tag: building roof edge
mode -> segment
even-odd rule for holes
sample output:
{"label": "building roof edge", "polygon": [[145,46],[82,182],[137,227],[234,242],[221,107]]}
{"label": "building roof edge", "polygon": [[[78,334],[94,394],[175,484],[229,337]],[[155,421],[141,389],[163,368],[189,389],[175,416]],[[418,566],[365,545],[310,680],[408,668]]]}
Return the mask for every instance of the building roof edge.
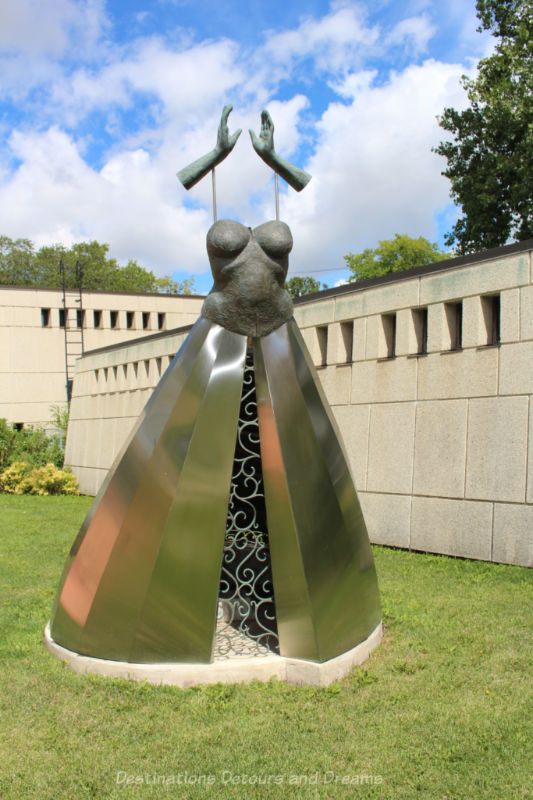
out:
{"label": "building roof edge", "polygon": [[349,284],[345,284],[293,299],[293,303],[298,306],[303,304],[317,302],[330,297],[361,291],[365,289],[431,274],[459,268],[466,265],[495,259],[515,253],[525,252],[533,249],[533,238],[523,241],[483,251],[477,253],[448,259],[397,272],[387,274],[373,278],[368,278]]}

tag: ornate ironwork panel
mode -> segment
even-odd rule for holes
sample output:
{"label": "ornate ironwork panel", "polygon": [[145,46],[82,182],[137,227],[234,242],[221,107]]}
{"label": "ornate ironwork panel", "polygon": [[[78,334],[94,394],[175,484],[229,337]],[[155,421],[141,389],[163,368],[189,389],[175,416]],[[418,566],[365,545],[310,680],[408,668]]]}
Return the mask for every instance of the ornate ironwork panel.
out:
{"label": "ornate ironwork panel", "polygon": [[248,352],[244,376],[223,553],[214,654],[215,659],[243,656],[262,656],[272,652],[279,653],[279,645],[274,598],[262,473],[254,373],[253,352]]}

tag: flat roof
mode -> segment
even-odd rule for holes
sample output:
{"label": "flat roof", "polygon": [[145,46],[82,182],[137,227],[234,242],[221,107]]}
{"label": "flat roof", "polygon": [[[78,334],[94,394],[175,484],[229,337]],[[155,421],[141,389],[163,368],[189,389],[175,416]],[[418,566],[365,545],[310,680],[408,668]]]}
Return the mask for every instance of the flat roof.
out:
{"label": "flat roof", "polygon": [[[110,295],[142,297],[160,297],[181,298],[204,299],[206,295],[192,294],[175,294],[159,292],[138,292],[116,291],[96,289],[86,289],[82,288],[82,295]],[[47,287],[36,285],[6,285],[0,284],[0,290],[6,289],[8,290],[58,292],[62,293],[62,287]],[[78,292],[78,287],[73,288],[66,288],[66,292]]]}
{"label": "flat roof", "polygon": [[464,266],[498,258],[516,253],[524,252],[533,249],[533,238],[524,241],[491,249],[470,255],[456,257],[417,267],[345,284],[293,299],[294,305],[317,302],[326,298],[355,292],[376,286],[383,285],[421,276],[454,269]]}

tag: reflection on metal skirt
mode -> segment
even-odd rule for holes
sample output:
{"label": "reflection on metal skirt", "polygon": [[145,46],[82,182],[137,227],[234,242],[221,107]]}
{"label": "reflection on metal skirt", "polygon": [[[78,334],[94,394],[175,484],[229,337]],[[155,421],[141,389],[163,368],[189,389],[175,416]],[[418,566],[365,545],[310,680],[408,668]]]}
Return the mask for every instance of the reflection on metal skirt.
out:
{"label": "reflection on metal skirt", "polygon": [[[160,381],[94,501],[67,559],[51,618],[51,638],[68,649],[95,657],[140,663],[210,663],[218,614],[227,615],[226,598],[219,594],[226,531],[248,338],[201,317]],[[252,339],[260,442],[260,457],[280,655],[320,662],[333,658],[367,639],[381,618],[375,570],[366,529],[337,428],[295,321],[291,319],[268,335]],[[275,627],[263,641],[273,650]]]}
{"label": "reflection on metal skirt", "polygon": [[266,655],[271,651],[279,653],[279,643],[276,620],[262,472],[253,359],[253,351],[247,354],[243,383],[223,554],[216,634],[214,644],[214,659],[229,658],[237,655],[260,656]]}

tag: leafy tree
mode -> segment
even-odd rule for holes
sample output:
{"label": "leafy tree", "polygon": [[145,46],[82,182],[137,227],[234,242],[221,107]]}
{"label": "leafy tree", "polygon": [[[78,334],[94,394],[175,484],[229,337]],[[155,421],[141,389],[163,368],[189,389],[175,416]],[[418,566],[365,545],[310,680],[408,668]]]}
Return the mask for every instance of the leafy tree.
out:
{"label": "leafy tree", "polygon": [[120,266],[116,260],[108,257],[109,245],[94,241],[75,244],[69,249],[62,245],[45,246],[36,251],[31,241],[24,239],[13,240],[6,236],[0,236],[0,285],[15,285],[38,286],[49,288],[61,288],[63,279],[59,267],[61,262],[64,268],[66,289],[78,288],[79,280],[76,265],[80,265],[83,275],[83,288],[87,290],[118,291],[178,294],[190,294],[194,285],[194,278],[187,279],[182,282],[173,281],[170,277],[156,278],[153,272],[142,267],[131,259],[126,266]]}
{"label": "leafy tree", "polygon": [[447,159],[448,165],[443,173],[451,182],[451,196],[456,204],[461,206],[463,214],[445,239],[446,245],[455,245],[457,254],[467,254],[477,250],[503,245],[510,240],[521,241],[533,237],[533,0],[477,0],[476,7],[481,24],[478,30],[490,30],[498,40],[493,54],[479,62],[477,79],[473,80],[463,76],[462,82],[471,104],[462,113],[447,107],[439,120],[440,126],[453,135],[453,140],[441,142],[435,151]]}
{"label": "leafy tree", "polygon": [[26,285],[31,282],[32,276],[32,267],[34,256],[34,248],[32,242],[26,239],[19,239],[13,240],[6,236],[1,235],[0,238],[0,284],[7,285],[17,285],[21,284]]}
{"label": "leafy tree", "polygon": [[[83,287],[88,290],[103,290],[111,291],[115,279],[115,274],[120,268],[116,260],[106,257],[110,246],[93,241],[88,243],[78,243],[68,249],[61,245],[45,246],[36,252],[34,262],[33,285],[40,285],[49,288],[60,288],[62,284],[62,277],[59,266],[62,261],[65,272],[65,281],[66,287],[72,289],[78,287],[78,278],[76,272],[76,265],[78,261],[83,272]],[[132,288],[131,291],[143,291],[145,290]]]}
{"label": "leafy tree", "polygon": [[178,282],[167,276],[158,278],[155,278],[154,284],[157,287],[155,291],[164,294],[183,294],[187,295],[191,293],[194,288],[194,278],[188,278]]}
{"label": "leafy tree", "polygon": [[449,255],[441,250],[437,244],[429,242],[425,237],[412,238],[405,234],[395,234],[394,239],[379,241],[377,248],[367,248],[358,254],[348,253],[344,258],[352,273],[348,281],[352,282],[385,274],[404,270],[445,259]]}
{"label": "leafy tree", "polygon": [[153,291],[156,278],[153,273],[143,268],[133,260],[129,260],[126,266],[122,267],[114,266],[110,271],[108,275],[108,286],[110,291],[132,291],[130,287],[134,286],[133,291],[141,292],[149,292]]}
{"label": "leafy tree", "polygon": [[287,280],[285,284],[285,288],[291,297],[296,298],[305,295],[311,294],[322,290],[328,288],[326,284],[322,283],[311,277],[307,276],[303,277],[295,276]]}

